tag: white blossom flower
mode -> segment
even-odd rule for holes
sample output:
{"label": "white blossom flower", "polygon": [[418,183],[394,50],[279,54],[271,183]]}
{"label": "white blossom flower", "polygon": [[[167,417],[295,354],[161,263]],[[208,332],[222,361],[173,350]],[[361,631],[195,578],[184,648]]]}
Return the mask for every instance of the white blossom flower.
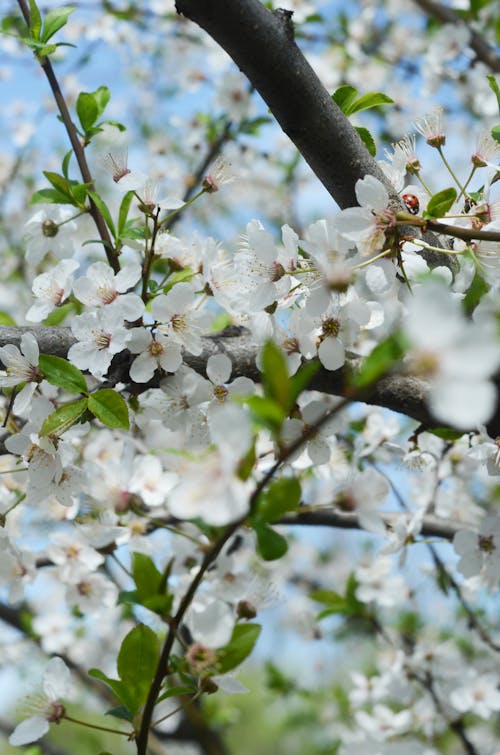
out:
{"label": "white blossom flower", "polygon": [[495,409],[496,392],[491,378],[500,363],[500,356],[494,331],[467,320],[462,313],[460,303],[451,297],[447,288],[435,280],[418,287],[408,302],[408,312],[404,322],[404,328],[413,346],[409,354],[411,371],[429,380],[429,402],[431,410],[435,417],[460,429],[468,429],[488,420]]}
{"label": "white blossom flower", "polygon": [[159,332],[154,335],[150,332],[143,328],[134,328],[129,331],[128,349],[134,354],[140,354],[134,360],[130,368],[130,378],[136,383],[146,383],[152,378],[156,369],[161,368],[166,372],[175,373],[182,363],[182,352],[181,345],[171,338]]}
{"label": "white blossom flower", "polygon": [[73,287],[75,296],[83,303],[89,306],[111,306],[119,310],[124,320],[134,321],[140,318],[146,309],[141,297],[133,292],[125,293],[134,287],[141,277],[141,267],[137,264],[124,265],[119,272],[115,274],[109,265],[103,262],[96,262],[88,268],[86,275],[76,280]]}
{"label": "white blossom flower", "polygon": [[203,347],[201,338],[207,331],[213,317],[211,313],[196,308],[198,301],[193,284],[182,282],[177,284],[165,295],[160,295],[153,300],[151,307],[151,313],[157,322],[159,332],[170,337],[174,341],[185,347],[188,352],[195,355],[201,354]]}
{"label": "white blossom flower", "polygon": [[49,662],[43,675],[42,688],[40,693],[27,697],[26,706],[33,714],[17,726],[9,738],[9,743],[14,746],[21,746],[38,740],[49,731],[49,723],[57,723],[65,717],[65,709],[60,700],[68,695],[70,680],[70,671],[62,659],[54,656]]}
{"label": "white blossom flower", "polygon": [[239,249],[234,259],[234,267],[237,278],[240,293],[243,297],[241,304],[246,312],[256,312],[272,304],[287,293],[290,287],[290,279],[287,275],[284,267],[278,256],[278,250],[271,235],[265,230],[260,222],[253,219],[246,227],[246,233],[242,238]]}
{"label": "white blossom flower", "polygon": [[12,344],[0,347],[0,359],[5,367],[5,371],[0,372],[0,387],[12,387],[22,383],[27,383],[16,397],[13,407],[14,412],[22,414],[28,407],[41,377],[38,367],[39,357],[39,349],[37,341],[32,333],[24,333],[21,337],[20,349]]}
{"label": "white blossom flower", "polygon": [[172,472],[165,472],[160,460],[157,456],[149,455],[136,457],[133,463],[133,471],[128,487],[130,492],[140,495],[142,499],[147,506],[154,507],[160,506],[166,503],[168,493],[178,481],[178,475]]}
{"label": "white blossom flower", "polygon": [[360,206],[344,209],[334,219],[334,224],[339,233],[346,238],[354,242],[362,256],[369,256],[382,250],[385,240],[385,232],[393,226],[395,219],[394,213],[388,209],[389,197],[386,187],[373,175],[368,175],[356,182],[355,191]]}
{"label": "white blossom flower", "polygon": [[65,259],[60,262],[50,271],[37,276],[33,282],[32,291],[37,301],[31,306],[26,315],[27,321],[40,322],[46,318],[54,308],[61,306],[70,294],[73,284],[73,274],[80,264],[76,261],[71,259]]}
{"label": "white blossom flower", "polygon": [[87,370],[97,378],[102,378],[108,370],[114,355],[124,350],[130,337],[130,332],[124,326],[124,319],[121,311],[108,308],[105,308],[76,316],[71,323],[71,329],[78,342],[70,347],[68,354],[68,360],[83,370]]}
{"label": "white blossom flower", "polygon": [[118,595],[118,587],[107,577],[103,574],[97,572],[83,574],[73,583],[66,585],[66,599],[68,606],[75,607],[84,614],[102,614],[115,605]]}
{"label": "white blossom flower", "polygon": [[500,679],[497,673],[493,672],[479,674],[471,669],[466,676],[463,683],[451,691],[450,698],[450,702],[456,710],[462,713],[472,713],[479,716],[489,721],[493,713],[500,710],[500,694],[499,687]]}
{"label": "white blossom flower", "polygon": [[24,593],[24,586],[34,580],[37,574],[36,567],[36,559],[33,553],[24,549],[20,550],[10,541],[6,533],[1,532],[0,535],[0,545],[2,556],[0,560],[0,584],[8,588],[8,600],[11,604],[22,600]]}
{"label": "white blossom flower", "polygon": [[72,255],[74,250],[74,241],[77,230],[77,224],[71,218],[75,211],[67,208],[51,205],[45,209],[41,209],[30,218],[25,226],[26,259],[36,266],[50,251],[58,257],[68,257]]}
{"label": "white blossom flower", "polygon": [[467,578],[480,574],[493,583],[497,583],[500,579],[500,517],[490,516],[483,519],[479,527],[479,531],[463,530],[456,533],[453,542],[454,549],[461,556],[456,568]]}

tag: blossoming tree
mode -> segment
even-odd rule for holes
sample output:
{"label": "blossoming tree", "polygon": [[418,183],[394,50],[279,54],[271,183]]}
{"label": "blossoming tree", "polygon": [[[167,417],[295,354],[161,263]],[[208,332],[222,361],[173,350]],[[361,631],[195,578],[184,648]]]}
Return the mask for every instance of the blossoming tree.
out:
{"label": "blossoming tree", "polygon": [[[493,1],[359,3],[348,9],[323,1],[296,0],[290,9],[259,0],[177,0],[175,5],[101,2],[89,8],[22,0],[4,16],[2,46],[9,59],[42,72],[61,123],[53,146],[54,125],[36,128],[22,109],[10,109],[16,151],[2,157],[4,260],[0,341],[2,402],[0,605],[7,668],[40,667],[40,692],[28,698],[28,712],[16,726],[12,699],[0,711],[12,747],[34,743],[56,727],[94,730],[88,753],[229,753],[220,699],[246,691],[237,669],[254,651],[268,604],[280,608],[271,632],[284,638],[292,630],[336,640],[331,683],[308,689],[299,672],[313,652],[290,666],[267,665],[267,688],[302,707],[301,727],[286,751],[316,753],[462,753],[493,755],[498,749],[500,635],[493,616],[500,575],[499,459],[500,213],[495,197],[500,149],[499,28]],[[114,111],[108,81],[87,92],[83,85],[95,54],[102,77],[118,53],[132,76],[125,93],[133,109]],[[295,534],[298,526],[322,528],[322,543]],[[73,733],[62,738],[57,752],[74,752]],[[314,722],[307,728],[307,707],[315,706]]]}

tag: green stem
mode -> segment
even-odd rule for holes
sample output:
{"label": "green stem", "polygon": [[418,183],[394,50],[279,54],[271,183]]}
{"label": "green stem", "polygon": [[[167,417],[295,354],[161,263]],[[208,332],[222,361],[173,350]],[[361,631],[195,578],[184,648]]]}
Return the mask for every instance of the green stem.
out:
{"label": "green stem", "polygon": [[133,732],[126,732],[108,727],[101,726],[96,724],[93,724],[79,720],[65,714],[64,720],[89,728],[101,731],[117,734],[125,736],[129,739],[131,739],[133,735]]}
{"label": "green stem", "polygon": [[474,175],[477,168],[474,164],[469,175],[463,187],[458,196],[456,201],[458,201],[465,192],[468,186]]}
{"label": "green stem", "polygon": [[461,193],[463,192],[463,188],[461,184],[453,170],[446,159],[443,151],[441,146],[438,146],[437,149],[445,166],[449,172],[455,182]]}

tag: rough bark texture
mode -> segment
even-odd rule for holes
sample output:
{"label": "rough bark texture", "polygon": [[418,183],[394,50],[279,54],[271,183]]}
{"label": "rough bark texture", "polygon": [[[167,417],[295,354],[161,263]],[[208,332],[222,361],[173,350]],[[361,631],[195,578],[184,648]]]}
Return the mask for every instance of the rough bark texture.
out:
{"label": "rough bark texture", "polygon": [[[410,376],[394,374],[379,381],[363,399],[367,403],[383,407],[402,413],[413,418],[427,427],[438,426],[443,424],[432,417],[425,400],[428,388],[425,382]],[[255,363],[258,347],[248,330],[238,327],[230,327],[219,334],[203,338],[203,350],[199,357],[184,353],[184,362],[200,374],[206,375],[206,362],[212,354],[224,353],[231,359],[233,366],[233,378],[243,374],[259,382],[261,375]],[[75,340],[69,328],[59,327],[14,327],[2,326],[0,330],[0,347],[9,343],[19,346],[22,334],[29,331],[35,335],[41,352],[64,357]],[[309,388],[326,394],[349,397],[350,393],[346,370],[329,371],[321,368],[312,381]],[[120,381],[128,384],[132,393],[140,393],[146,388],[158,386],[161,377],[159,373],[146,385],[130,384],[128,372],[132,357],[127,351],[115,357],[107,377],[112,385]],[[491,436],[500,435],[500,412],[497,407],[496,415],[488,425]],[[349,370],[356,371],[359,360],[352,359],[346,364]],[[500,380],[496,380],[498,389]]]}

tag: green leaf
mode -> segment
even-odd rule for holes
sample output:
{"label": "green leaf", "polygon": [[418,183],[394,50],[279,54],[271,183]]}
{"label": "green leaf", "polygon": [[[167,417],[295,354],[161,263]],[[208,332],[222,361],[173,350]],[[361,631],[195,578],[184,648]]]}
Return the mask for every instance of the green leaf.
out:
{"label": "green leaf", "polygon": [[364,359],[358,372],[352,377],[351,385],[357,389],[363,389],[373,384],[381,377],[389,372],[393,367],[399,363],[405,354],[408,347],[406,340],[400,332],[392,335],[377,345],[369,355]]}
{"label": "green leaf", "polygon": [[336,89],[332,96],[333,101],[335,102],[345,115],[348,115],[350,111],[349,109],[356,99],[358,91],[355,87],[348,85],[343,85]]}
{"label": "green leaf", "polygon": [[98,118],[102,115],[106,107],[109,102],[111,96],[110,91],[108,87],[102,84],[93,94],[98,108]]}
{"label": "green leaf", "polygon": [[121,132],[127,131],[127,127],[123,124],[119,122],[112,120],[105,120],[100,122],[100,125],[108,125],[112,126],[116,128]]}
{"label": "green leaf", "polygon": [[118,220],[118,237],[120,237],[122,233],[125,228],[126,224],[131,203],[134,197],[134,191],[130,189],[124,196],[121,202],[119,211]]}
{"label": "green leaf", "polygon": [[88,184],[74,184],[71,188],[75,203],[79,208],[84,209],[84,205],[86,197],[88,193]]}
{"label": "green leaf", "polygon": [[33,194],[30,200],[30,204],[37,204],[41,203],[48,204],[74,204],[74,200],[66,195],[54,189],[46,188],[48,189],[41,189]]}
{"label": "green leaf", "polygon": [[96,668],[93,668],[88,671],[88,675],[106,684],[114,693],[118,700],[124,702],[129,696],[126,687],[122,681],[113,679],[109,677],[100,670]]}
{"label": "green leaf", "polygon": [[41,15],[36,3],[35,0],[29,0],[30,13],[29,16],[30,20],[29,25],[30,35],[32,39],[36,40],[40,40],[40,34],[42,23]]}
{"label": "green leaf", "polygon": [[66,154],[63,159],[62,166],[62,173],[64,177],[68,180],[69,180],[68,172],[69,170],[69,164],[74,151],[70,150]]}
{"label": "green leaf", "polygon": [[288,544],[286,539],[281,535],[266,524],[259,521],[253,520],[252,525],[257,537],[257,551],[262,558],[267,561],[276,560],[284,556],[288,549]]}
{"label": "green leaf", "polygon": [[77,308],[74,302],[69,302],[67,303],[55,308],[45,319],[42,323],[46,326],[55,326],[59,325],[64,322],[64,321],[68,315],[76,310]]}
{"label": "green leaf", "polygon": [[455,202],[458,193],[454,187],[450,187],[439,192],[432,196],[428,203],[426,211],[424,213],[424,217],[433,218],[443,217],[449,210]]}
{"label": "green leaf", "polygon": [[476,271],[473,279],[468,289],[463,302],[466,313],[470,315],[474,310],[483,296],[489,290],[489,286],[480,274]]}
{"label": "green leaf", "polygon": [[376,145],[374,140],[370,132],[367,128],[363,127],[356,126],[355,129],[360,137],[371,156],[375,158],[376,152]]}
{"label": "green leaf", "polygon": [[263,494],[259,497],[254,517],[261,522],[272,523],[278,520],[286,513],[295,511],[299,505],[301,497],[301,487],[299,481],[295,478],[291,477],[276,480],[272,482]]}
{"label": "green leaf", "polygon": [[55,33],[65,25],[70,14],[76,10],[76,6],[67,6],[54,9],[48,12],[44,18],[43,29],[41,39],[43,42],[47,42]]}
{"label": "green leaf", "polygon": [[119,719],[128,721],[133,724],[133,717],[127,707],[123,705],[119,705],[106,711],[106,715],[110,715]]}
{"label": "green leaf", "polygon": [[15,320],[14,320],[10,314],[4,311],[0,311],[0,325],[3,326],[15,326],[16,324]]}
{"label": "green leaf", "polygon": [[224,674],[240,665],[245,658],[247,658],[253,649],[261,631],[261,626],[258,624],[238,624],[234,627],[231,639],[227,645],[219,650],[217,666],[220,673]]}
{"label": "green leaf", "polygon": [[491,132],[492,138],[497,141],[500,142],[500,125],[499,125],[492,127]]}
{"label": "green leaf", "polygon": [[157,704],[161,701],[168,698],[176,696],[187,695],[191,695],[196,693],[196,689],[195,685],[188,686],[187,684],[183,686],[175,686],[171,687],[159,696],[156,702]]}
{"label": "green leaf", "polygon": [[430,433],[444,440],[453,441],[457,440],[463,436],[463,432],[453,430],[449,428],[443,427],[437,427],[433,428],[426,428],[426,432]]}
{"label": "green leaf", "polygon": [[252,414],[253,419],[259,426],[264,427],[270,430],[275,434],[279,434],[281,427],[286,415],[282,408],[273,400],[264,398],[260,396],[252,396],[245,400]]}
{"label": "green leaf", "polygon": [[132,576],[136,586],[139,595],[145,598],[157,594],[161,588],[163,579],[162,573],[158,570],[151,557],[143,553],[135,552],[132,555]]}
{"label": "green leaf", "polygon": [[51,355],[41,354],[39,358],[39,366],[43,373],[46,380],[50,383],[73,393],[86,393],[87,389],[87,385],[83,373],[75,366],[63,358]]}
{"label": "green leaf", "polygon": [[88,191],[88,194],[91,198],[96,206],[104,219],[114,239],[116,239],[116,233],[115,226],[113,221],[109,210],[107,206],[100,196],[96,193],[92,191]]}
{"label": "green leaf", "polygon": [[78,96],[76,106],[77,114],[84,132],[86,132],[93,126],[97,119],[99,114],[98,105],[94,96],[92,93],[81,92]]}
{"label": "green leaf", "polygon": [[54,53],[59,45],[54,44],[50,44],[48,45],[44,45],[36,50],[38,56],[41,57],[45,57],[50,55]]}
{"label": "green leaf", "polygon": [[111,389],[102,389],[89,396],[88,408],[102,423],[109,427],[119,429],[129,429],[129,417],[127,404],[121,395],[117,392]]}
{"label": "green leaf", "polygon": [[272,341],[267,341],[262,350],[262,380],[264,388],[264,394],[266,398],[270,398],[283,408],[286,415],[292,407],[291,400],[290,380],[286,360],[284,355],[280,348]]}
{"label": "green leaf", "polygon": [[363,95],[352,103],[347,114],[350,115],[363,110],[369,109],[383,105],[394,104],[394,101],[388,96],[380,92],[371,92]]}
{"label": "green leaf", "polygon": [[160,644],[157,635],[147,626],[141,623],[132,629],[124,639],[121,645],[117,660],[117,668],[119,676],[131,694],[133,702],[132,714],[136,713],[140,706],[145,702],[154,676],[157,668],[160,656]]}
{"label": "green leaf", "polygon": [[87,398],[84,398],[64,405],[60,407],[52,413],[45,419],[39,432],[40,436],[50,436],[54,435],[59,436],[65,432],[80,418],[87,408]]}
{"label": "green leaf", "polygon": [[58,174],[53,172],[47,171],[43,171],[43,174],[56,190],[67,197],[73,199],[73,194],[71,184],[69,180]]}
{"label": "green leaf", "polygon": [[500,114],[500,89],[495,77],[492,75],[487,75],[487,79],[490,87],[496,97],[499,111]]}

